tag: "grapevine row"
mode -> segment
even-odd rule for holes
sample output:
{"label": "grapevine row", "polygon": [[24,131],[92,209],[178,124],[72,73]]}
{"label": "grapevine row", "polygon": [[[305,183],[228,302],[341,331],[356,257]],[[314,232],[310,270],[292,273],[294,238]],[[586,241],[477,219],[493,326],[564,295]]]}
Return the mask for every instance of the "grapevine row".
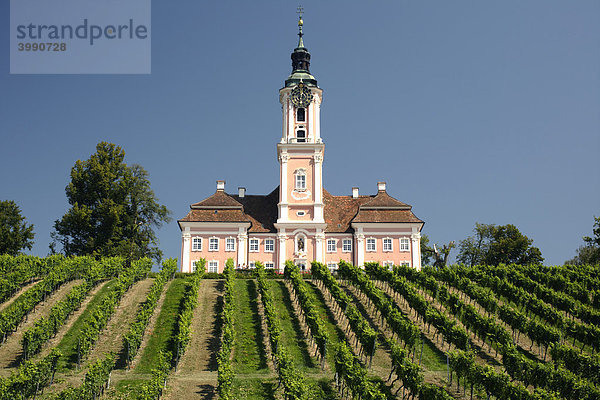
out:
{"label": "grapevine row", "polygon": [[542,285],[534,281],[523,274],[516,269],[509,266],[501,265],[497,267],[490,267],[478,266],[477,268],[485,273],[503,274],[518,286],[536,295],[537,297],[559,309],[577,317],[587,324],[600,325],[600,311],[595,309],[589,305],[583,304],[579,301],[568,295],[557,292]]}
{"label": "grapevine row", "polygon": [[4,342],[9,334],[14,332],[23,319],[41,302],[48,296],[58,289],[62,285],[67,282],[74,279],[80,273],[86,274],[88,266],[87,262],[78,262],[82,259],[74,258],[69,258],[54,266],[43,280],[22,294],[12,303],[0,313],[0,333],[1,341]]}
{"label": "grapevine row", "polygon": [[457,266],[457,271],[462,273],[467,277],[479,283],[479,284],[489,288],[519,305],[528,311],[533,313],[554,326],[558,328],[574,339],[597,350],[600,345],[600,327],[586,324],[566,318],[553,307],[541,300],[536,295],[521,287],[516,286],[506,279],[501,279],[494,275],[489,271],[484,271],[480,269],[469,269]]}
{"label": "grapevine row", "polygon": [[179,361],[185,352],[188,345],[191,339],[191,324],[194,310],[198,304],[198,294],[200,283],[204,275],[206,260],[201,259],[195,263],[196,269],[192,276],[191,281],[187,283],[182,300],[181,301],[175,330],[176,334],[174,338],[174,344],[173,348],[176,350],[175,359],[175,370],[177,368]]}
{"label": "grapevine row", "polygon": [[[292,359],[289,353],[280,342],[281,329],[270,292],[265,277],[265,273],[263,265],[257,261],[255,272],[261,297],[261,301],[265,312],[266,321],[270,339],[270,342],[280,382],[284,389],[285,398],[288,400],[299,400],[304,399],[306,394],[304,377],[300,373],[295,367]],[[289,267],[286,264],[286,273]]]}
{"label": "grapevine row", "polygon": [[351,327],[362,347],[369,356],[371,360],[375,352],[377,340],[377,333],[362,316],[360,312],[352,302],[350,298],[341,288],[326,266],[317,262],[313,262],[311,266],[311,272],[312,276],[322,282],[332,295],[340,309],[343,311]]}
{"label": "grapevine row", "polygon": [[434,276],[452,286],[464,292],[472,299],[476,301],[489,313],[495,314],[512,328],[514,341],[514,330],[522,332],[531,338],[532,342],[544,345],[546,349],[550,348],[553,362],[564,367],[573,372],[583,376],[597,384],[600,383],[600,362],[597,357],[593,357],[577,352],[573,348],[560,344],[561,336],[556,329],[541,324],[536,321],[530,319],[521,312],[505,304],[499,305],[495,294],[488,289],[483,288],[465,277],[461,277],[454,271],[450,269],[443,269],[437,270],[430,268],[424,268],[423,272],[428,275]]}
{"label": "grapevine row", "polygon": [[[398,380],[402,380],[402,388],[408,388],[411,393],[418,394],[419,398],[425,400],[435,400],[452,399],[442,388],[424,382],[422,372],[420,366],[410,361],[407,350],[397,344],[395,340],[388,339],[387,343],[391,351],[392,367],[388,381],[389,381],[395,372],[397,377],[391,384]],[[344,312],[351,324],[352,329],[358,337],[364,337],[365,343],[370,344],[369,340],[372,336],[374,342],[377,334],[364,319],[356,307],[351,303],[351,299],[341,288],[327,267],[320,263],[312,262],[311,271],[313,277],[319,279],[325,286],[335,299],[337,304]],[[348,313],[349,309],[354,309],[357,317],[361,319],[353,323],[351,318],[355,318],[354,313]]]}
{"label": "grapevine row", "polygon": [[160,272],[156,277],[147,295],[146,299],[141,305],[136,315],[136,319],[132,324],[129,330],[123,337],[127,363],[129,366],[137,354],[142,342],[144,333],[157,304],[166,283],[170,280],[177,269],[177,263],[176,259],[168,259],[162,262],[162,268]]}
{"label": "grapevine row", "polygon": [[55,400],[95,400],[101,396],[110,383],[110,375],[115,365],[116,359],[114,353],[111,353],[103,358],[97,360],[91,365],[86,373],[83,383],[77,387],[69,387],[58,394],[55,398]]}
{"label": "grapevine row", "polygon": [[35,362],[31,361],[26,361],[21,364],[16,372],[5,378],[0,378],[0,400],[4,400],[25,399],[36,396],[39,391],[53,382],[57,362],[61,354],[57,349],[53,349],[50,354],[39,361]]}
{"label": "grapevine row", "polygon": [[97,341],[101,332],[107,325],[122,297],[133,284],[133,283],[147,275],[152,265],[152,261],[147,258],[133,261],[130,267],[126,268],[119,276],[108,294],[89,316],[84,323],[78,336],[77,351],[77,364],[79,365],[82,359],[88,355]]}
{"label": "grapevine row", "polygon": [[13,256],[6,254],[0,256],[0,303],[5,301],[16,293],[21,287],[34,279],[45,275],[58,263],[62,262],[63,257],[57,255],[44,258],[40,258],[35,256],[23,255]]}
{"label": "grapevine row", "polygon": [[[469,350],[469,338],[466,330],[458,325],[455,320],[449,318],[436,309],[407,282],[406,279],[394,275],[389,271],[381,267],[376,263],[365,263],[365,269],[367,274],[374,278],[382,281],[386,281],[392,290],[403,297],[411,308],[415,310],[424,323],[429,326],[433,325],[446,341],[451,344],[460,349],[465,350]],[[365,282],[363,285],[370,285],[366,282],[370,282],[371,286],[375,288],[375,284],[368,280],[367,276],[355,267],[353,267],[355,270],[351,276],[356,281]],[[341,262],[340,269],[348,272],[349,268],[343,267]],[[415,327],[417,334],[413,336],[413,345],[418,333],[418,328]],[[387,299],[383,291],[379,290],[381,294],[380,297]]]}
{"label": "grapevine row", "polygon": [[349,389],[354,398],[366,400],[386,400],[386,396],[371,382],[367,378],[367,369],[352,352],[344,342],[341,342],[336,349],[334,360],[335,360],[335,381],[343,397]]}
{"label": "grapevine row", "polygon": [[232,259],[228,259],[225,266],[223,274],[225,278],[224,301],[221,318],[223,324],[222,331],[221,347],[217,356],[218,372],[218,379],[217,392],[221,400],[229,400],[233,399],[231,391],[233,382],[234,374],[233,368],[231,362],[231,358],[234,342],[234,336],[233,315],[235,307],[234,302],[234,292],[235,273],[234,264]]}
{"label": "grapevine row", "polygon": [[[481,316],[472,305],[465,304],[456,294],[450,293],[445,285],[438,285],[437,296],[438,300],[445,305],[456,315],[479,337],[483,340],[489,340],[490,344],[495,343],[502,356],[503,365],[511,377],[536,387],[542,387],[558,393],[563,397],[572,400],[595,399],[600,398],[600,390],[588,381],[577,376],[566,369],[531,360],[519,353],[512,341],[511,335],[491,318]],[[414,272],[410,275],[425,276],[423,272]],[[418,280],[414,282],[419,284]],[[437,281],[433,280],[436,285]]]}
{"label": "grapevine row", "polygon": [[288,260],[285,265],[284,275],[286,279],[290,280],[294,289],[293,292],[298,300],[304,316],[312,336],[316,344],[322,360],[326,358],[326,352],[327,336],[324,325],[314,304],[314,301],[310,291],[304,281],[298,267]]}

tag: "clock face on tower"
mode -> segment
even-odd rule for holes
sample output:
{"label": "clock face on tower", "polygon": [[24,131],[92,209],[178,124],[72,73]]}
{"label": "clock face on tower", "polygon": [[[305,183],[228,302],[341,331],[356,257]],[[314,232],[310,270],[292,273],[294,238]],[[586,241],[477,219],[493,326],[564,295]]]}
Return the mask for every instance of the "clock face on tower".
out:
{"label": "clock face on tower", "polygon": [[293,88],[291,92],[291,100],[293,104],[297,107],[307,107],[311,103],[313,96],[310,89],[301,83]]}

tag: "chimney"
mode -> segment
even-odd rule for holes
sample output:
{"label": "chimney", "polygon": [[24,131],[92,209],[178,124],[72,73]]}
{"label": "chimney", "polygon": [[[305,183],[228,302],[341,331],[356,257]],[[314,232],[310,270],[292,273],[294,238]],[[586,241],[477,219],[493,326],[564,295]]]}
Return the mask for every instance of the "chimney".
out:
{"label": "chimney", "polygon": [[378,192],[385,192],[386,190],[386,182],[377,182]]}
{"label": "chimney", "polygon": [[242,187],[238,187],[238,195],[240,198],[244,198],[245,196],[245,194],[246,188]]}
{"label": "chimney", "polygon": [[218,180],[216,181],[217,191],[224,191],[225,189],[225,181],[223,180]]}
{"label": "chimney", "polygon": [[357,187],[353,187],[352,190],[352,198],[358,198],[359,196],[359,188]]}

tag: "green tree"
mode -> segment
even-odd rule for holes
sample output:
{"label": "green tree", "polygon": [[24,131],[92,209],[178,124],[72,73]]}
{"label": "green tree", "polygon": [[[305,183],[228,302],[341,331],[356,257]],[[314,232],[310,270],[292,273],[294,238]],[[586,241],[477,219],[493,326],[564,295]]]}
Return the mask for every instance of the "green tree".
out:
{"label": "green tree", "polygon": [[147,172],[139,165],[128,166],[124,161],[125,151],[112,143],[102,142],[96,146],[96,152],[86,161],[78,160],[71,170],[71,181],[66,188],[67,199],[71,207],[61,219],[55,221],[53,235],[54,241],[60,243],[66,255],[79,255],[108,256],[121,255],[133,260],[147,255],[159,260],[163,253],[158,249],[154,229],[170,221],[170,211],[164,206],[159,204],[150,186]]}
{"label": "green tree", "polygon": [[594,217],[593,233],[593,237],[586,236],[582,238],[585,243],[577,249],[577,255],[572,259],[567,261],[565,264],[579,265],[592,264],[600,264],[600,217]]}
{"label": "green tree", "polygon": [[493,224],[484,224],[476,223],[474,230],[475,235],[459,242],[459,254],[457,258],[458,261],[471,266],[479,264],[497,265],[501,263],[509,264],[512,263],[522,264],[543,263],[543,258],[540,251],[537,247],[532,246],[533,240],[524,235],[512,224],[497,226]]}
{"label": "green tree", "polygon": [[17,204],[11,200],[0,201],[0,254],[16,255],[25,248],[32,249],[34,234],[33,229],[33,225],[27,225],[25,218],[21,215],[21,211]]}

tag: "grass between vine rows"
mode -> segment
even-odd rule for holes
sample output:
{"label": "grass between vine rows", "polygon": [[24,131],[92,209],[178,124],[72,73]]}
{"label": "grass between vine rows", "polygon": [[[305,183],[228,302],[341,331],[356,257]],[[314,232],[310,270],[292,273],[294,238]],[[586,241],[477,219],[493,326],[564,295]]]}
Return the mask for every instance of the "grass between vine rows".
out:
{"label": "grass between vine rows", "polygon": [[301,371],[305,372],[310,371],[315,372],[320,370],[319,367],[312,358],[305,340],[304,340],[299,321],[293,310],[289,292],[283,281],[277,280],[270,280],[270,292],[272,293],[274,306],[279,319],[282,331],[280,340],[282,344],[289,352],[295,362],[295,366]]}
{"label": "grass between vine rows", "polygon": [[261,328],[261,321],[258,314],[257,293],[256,281],[250,279],[244,280],[240,279],[235,281],[234,287],[235,309],[234,321],[235,337],[235,345],[233,355],[233,367],[236,374],[259,373],[268,373],[265,349],[263,345],[263,334]]}
{"label": "grass between vine rows", "polygon": [[182,297],[184,293],[186,279],[175,278],[169,286],[165,294],[165,300],[158,316],[154,330],[151,335],[145,348],[142,353],[141,358],[135,369],[135,373],[150,373],[157,363],[159,358],[159,354],[161,350],[172,350],[169,347],[176,323],[176,319]]}
{"label": "grass between vine rows", "polygon": [[87,305],[87,306],[63,337],[57,347],[61,351],[63,355],[58,361],[57,368],[59,372],[64,372],[75,367],[77,360],[77,344],[78,336],[85,322],[90,315],[109,293],[116,280],[114,279],[103,286],[94,296]]}

